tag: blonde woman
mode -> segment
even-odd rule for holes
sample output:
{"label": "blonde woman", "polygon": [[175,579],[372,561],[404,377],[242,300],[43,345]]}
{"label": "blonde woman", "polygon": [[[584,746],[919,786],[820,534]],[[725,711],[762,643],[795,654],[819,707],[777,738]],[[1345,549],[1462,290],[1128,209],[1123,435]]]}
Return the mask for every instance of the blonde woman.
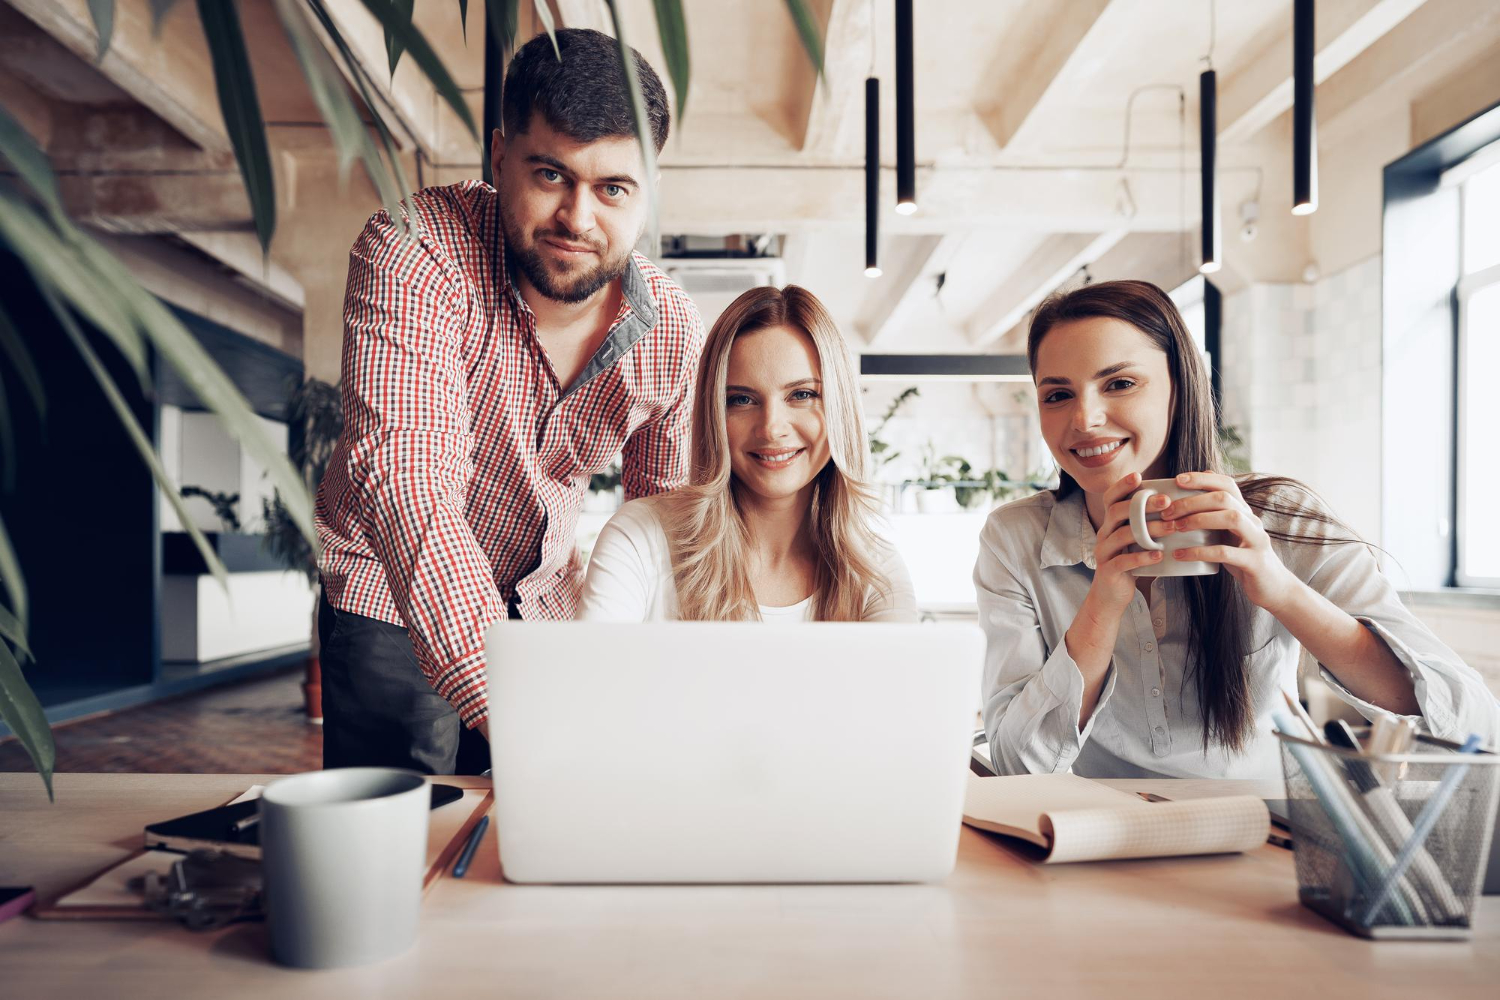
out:
{"label": "blonde woman", "polygon": [[813,621],[916,621],[915,598],[901,557],[875,532],[876,498],[864,480],[869,459],[854,368],[843,339],[823,305],[807,290],[793,285],[748,290],[725,310],[708,336],[696,383],[689,486],[625,504],[602,530],[593,550],[577,615],[580,619],[622,621],[712,620]]}

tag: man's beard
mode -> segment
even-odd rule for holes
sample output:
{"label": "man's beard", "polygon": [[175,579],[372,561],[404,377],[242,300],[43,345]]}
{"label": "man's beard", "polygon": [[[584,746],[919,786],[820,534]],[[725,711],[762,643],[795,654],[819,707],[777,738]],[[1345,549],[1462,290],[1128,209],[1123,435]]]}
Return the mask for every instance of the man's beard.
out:
{"label": "man's beard", "polygon": [[538,248],[539,240],[550,236],[572,243],[585,243],[597,247],[594,242],[563,231],[539,230],[534,233],[530,242],[523,245],[518,229],[502,210],[501,214],[502,228],[508,256],[533,287],[546,298],[571,305],[584,301],[624,274],[631,254],[629,247],[614,259],[607,259],[599,252],[600,262],[592,267],[562,275],[553,270]]}

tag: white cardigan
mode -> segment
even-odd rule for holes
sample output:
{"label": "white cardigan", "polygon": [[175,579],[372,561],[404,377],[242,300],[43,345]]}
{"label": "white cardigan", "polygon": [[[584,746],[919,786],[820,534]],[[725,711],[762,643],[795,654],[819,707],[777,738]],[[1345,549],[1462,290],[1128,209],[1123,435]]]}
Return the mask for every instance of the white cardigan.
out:
{"label": "white cardigan", "polygon": [[[677,592],[668,541],[657,512],[655,497],[645,497],[625,503],[603,528],[592,550],[576,616],[578,620],[641,622],[678,621]],[[905,563],[893,548],[886,547],[880,566],[889,584],[889,594],[874,595],[865,621],[894,622],[916,622],[917,616],[914,591]],[[789,607],[759,607],[761,617],[765,622],[786,623],[813,621],[814,601],[811,596]]]}

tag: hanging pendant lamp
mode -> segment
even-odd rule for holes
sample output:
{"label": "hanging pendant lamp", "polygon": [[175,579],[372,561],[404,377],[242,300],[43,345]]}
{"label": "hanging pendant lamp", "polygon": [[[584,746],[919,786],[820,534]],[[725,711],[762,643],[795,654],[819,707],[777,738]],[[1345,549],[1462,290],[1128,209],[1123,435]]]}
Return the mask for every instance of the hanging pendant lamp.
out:
{"label": "hanging pendant lamp", "polygon": [[914,33],[913,26],[913,0],[896,0],[895,9],[896,134],[897,172],[897,213],[910,215],[916,211],[916,177],[913,64]]}
{"label": "hanging pendant lamp", "polygon": [[866,137],[865,150],[866,224],[866,261],[865,274],[869,277],[879,277],[882,273],[878,263],[879,173],[880,167],[879,114],[879,79],[872,76],[867,78],[865,85],[865,121]]}
{"label": "hanging pendant lamp", "polygon": [[1293,121],[1294,197],[1292,213],[1296,215],[1309,215],[1316,211],[1318,199],[1316,126],[1314,107],[1315,0],[1294,0],[1294,98]]}
{"label": "hanging pendant lamp", "polygon": [[1211,69],[1200,74],[1200,116],[1202,255],[1199,271],[1205,274],[1217,272],[1222,264],[1222,252],[1219,201],[1216,181],[1217,101],[1216,72]]}

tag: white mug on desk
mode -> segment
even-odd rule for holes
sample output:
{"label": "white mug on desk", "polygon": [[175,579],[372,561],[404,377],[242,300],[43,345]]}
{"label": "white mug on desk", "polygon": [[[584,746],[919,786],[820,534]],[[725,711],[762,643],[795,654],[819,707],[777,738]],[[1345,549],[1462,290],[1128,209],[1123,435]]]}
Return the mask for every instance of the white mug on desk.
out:
{"label": "white mug on desk", "polygon": [[1164,550],[1161,562],[1140,567],[1131,571],[1133,575],[1148,577],[1170,577],[1211,575],[1219,571],[1219,564],[1199,561],[1180,561],[1173,556],[1177,549],[1222,543],[1224,532],[1205,530],[1180,531],[1157,538],[1150,537],[1147,522],[1160,520],[1160,512],[1147,513],[1146,507],[1152,496],[1163,495],[1174,501],[1205,492],[1179,486],[1174,479],[1143,480],[1131,499],[1129,522],[1136,545],[1143,550]]}

